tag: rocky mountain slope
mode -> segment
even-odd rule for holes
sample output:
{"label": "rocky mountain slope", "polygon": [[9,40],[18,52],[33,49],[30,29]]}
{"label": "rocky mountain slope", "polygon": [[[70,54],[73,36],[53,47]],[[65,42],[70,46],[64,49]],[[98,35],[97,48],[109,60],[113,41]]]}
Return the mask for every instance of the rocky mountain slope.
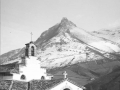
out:
{"label": "rocky mountain slope", "polygon": [[10,51],[1,55],[0,56],[0,65],[2,65],[16,62],[19,61],[17,62],[21,61],[21,56],[22,58],[25,54],[24,50],[25,52],[25,48],[21,48],[23,49],[18,49]]}
{"label": "rocky mountain slope", "polygon": [[[50,28],[46,31],[42,33],[40,37],[34,42],[37,47],[37,54],[38,60],[42,61],[41,62],[41,65],[44,67],[50,68],[63,67],[67,65],[70,65],[83,62],[94,61],[100,61],[100,60],[104,62],[108,61],[112,61],[119,60],[120,56],[119,54],[120,52],[120,46],[118,43],[111,41],[110,40],[98,37],[80,28],[79,28],[73,23],[66,18],[63,18],[60,23],[57,24]],[[25,48],[20,49],[22,50],[15,50],[11,55],[10,53],[12,52],[9,52],[0,56],[0,64],[4,64],[9,62],[7,61],[12,61],[21,60],[21,57],[24,57],[24,50]]]}
{"label": "rocky mountain slope", "polygon": [[119,26],[115,28],[112,28],[108,29],[110,28],[106,29],[102,29],[97,31],[94,31],[91,33],[97,36],[105,38],[120,44],[120,26]]}
{"label": "rocky mountain slope", "polygon": [[40,49],[37,53],[38,53],[38,58],[42,63],[43,66],[49,68],[62,67],[68,65],[70,65],[81,62],[93,61],[102,60],[103,62],[108,61],[115,60],[119,60],[120,45],[116,43],[106,39],[97,37],[86,31],[80,28],[79,28],[74,24],[70,21],[65,18],[63,18],[59,24],[57,24],[48,30],[42,33],[42,35],[37,39],[36,44]]}

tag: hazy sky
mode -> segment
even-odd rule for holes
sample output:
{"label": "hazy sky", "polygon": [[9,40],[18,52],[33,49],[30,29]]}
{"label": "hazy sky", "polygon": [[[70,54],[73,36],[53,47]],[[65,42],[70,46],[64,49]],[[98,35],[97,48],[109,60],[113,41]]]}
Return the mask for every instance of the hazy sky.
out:
{"label": "hazy sky", "polygon": [[46,30],[57,23],[59,23],[63,17],[67,17],[70,20],[77,25],[77,26],[89,31],[103,29],[101,28],[115,27],[120,26],[120,0],[1,0],[1,53],[4,53],[11,50],[24,47],[24,45],[30,41],[30,32],[33,32],[33,40],[36,40],[44,30]]}

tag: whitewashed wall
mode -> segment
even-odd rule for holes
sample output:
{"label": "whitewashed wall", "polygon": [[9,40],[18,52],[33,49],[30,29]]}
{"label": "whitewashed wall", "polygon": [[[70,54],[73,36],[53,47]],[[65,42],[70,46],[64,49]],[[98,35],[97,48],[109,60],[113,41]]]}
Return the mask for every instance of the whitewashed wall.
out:
{"label": "whitewashed wall", "polygon": [[26,76],[26,80],[24,81],[29,81],[35,79],[41,79],[41,76],[45,76],[46,79],[48,79],[50,78],[46,76],[46,70],[42,68],[40,68],[40,61],[38,61],[36,57],[29,56],[31,57],[27,58],[26,59],[26,66],[20,66],[20,74],[14,74],[13,77],[14,80],[22,80],[20,79],[21,75],[25,75]]}

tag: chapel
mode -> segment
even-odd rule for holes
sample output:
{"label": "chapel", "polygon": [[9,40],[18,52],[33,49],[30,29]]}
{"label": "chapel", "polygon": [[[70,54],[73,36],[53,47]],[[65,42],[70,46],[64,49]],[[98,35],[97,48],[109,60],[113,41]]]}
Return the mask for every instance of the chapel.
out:
{"label": "chapel", "polygon": [[35,79],[51,79],[52,76],[49,74],[47,74],[46,69],[46,68],[41,67],[41,65],[39,64],[41,64],[39,60],[37,60],[36,53],[36,46],[32,40],[31,42],[30,42],[26,44],[24,52],[25,52],[25,53],[24,57],[21,57],[21,60],[17,60],[11,63],[3,64],[5,65],[0,65],[0,79],[4,79],[2,80],[9,79],[16,80],[25,81],[29,81]]}
{"label": "chapel", "polygon": [[46,68],[41,67],[40,62],[41,61],[37,60],[36,53],[36,45],[31,41],[30,43],[24,44],[26,45],[25,52],[25,62],[24,60],[25,64],[26,65],[19,65],[19,74],[15,73],[14,75],[13,73],[13,79],[16,80],[29,81],[35,79],[51,79],[51,76],[48,76],[47,71],[46,73]]}

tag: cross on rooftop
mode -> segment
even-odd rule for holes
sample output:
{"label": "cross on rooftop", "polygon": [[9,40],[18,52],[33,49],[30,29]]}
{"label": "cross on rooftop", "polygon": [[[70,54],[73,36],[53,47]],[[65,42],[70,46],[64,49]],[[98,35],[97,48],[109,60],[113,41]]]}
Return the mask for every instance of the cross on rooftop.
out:
{"label": "cross on rooftop", "polygon": [[63,74],[65,79],[67,78],[67,74],[68,75],[66,71],[65,70]]}

